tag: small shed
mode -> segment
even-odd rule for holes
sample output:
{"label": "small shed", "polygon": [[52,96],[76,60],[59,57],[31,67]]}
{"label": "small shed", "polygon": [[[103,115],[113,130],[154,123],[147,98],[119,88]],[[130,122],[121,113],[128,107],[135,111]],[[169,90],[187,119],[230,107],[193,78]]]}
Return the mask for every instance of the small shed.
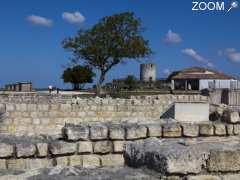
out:
{"label": "small shed", "polygon": [[29,92],[33,90],[32,87],[32,83],[30,82],[21,82],[13,84],[8,84],[5,86],[5,90],[9,91],[24,92]]}
{"label": "small shed", "polygon": [[192,67],[180,71],[176,71],[171,74],[168,78],[171,82],[171,89],[174,90],[193,90],[212,89],[234,89],[238,87],[238,80],[235,78],[231,76],[217,71],[199,67]]}

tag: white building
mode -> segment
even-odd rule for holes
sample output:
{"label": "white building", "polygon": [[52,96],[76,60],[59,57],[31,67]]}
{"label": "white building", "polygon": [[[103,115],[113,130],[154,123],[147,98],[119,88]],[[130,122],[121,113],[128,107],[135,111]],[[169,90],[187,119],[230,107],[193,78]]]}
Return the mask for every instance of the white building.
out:
{"label": "white building", "polygon": [[177,71],[172,73],[169,77],[169,80],[171,80],[171,84],[172,90],[192,90],[213,89],[234,89],[239,88],[240,84],[238,80],[237,79],[233,77],[220,72],[198,67],[191,67],[193,68],[188,68],[181,71]]}

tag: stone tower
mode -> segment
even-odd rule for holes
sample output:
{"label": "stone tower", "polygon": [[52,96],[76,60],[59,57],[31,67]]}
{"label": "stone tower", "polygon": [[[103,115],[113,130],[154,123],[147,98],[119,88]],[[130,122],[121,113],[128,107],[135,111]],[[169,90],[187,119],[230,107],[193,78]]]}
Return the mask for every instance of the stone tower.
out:
{"label": "stone tower", "polygon": [[151,63],[147,63],[149,64],[141,64],[140,67],[140,80],[143,82],[155,82],[156,80],[156,65]]}

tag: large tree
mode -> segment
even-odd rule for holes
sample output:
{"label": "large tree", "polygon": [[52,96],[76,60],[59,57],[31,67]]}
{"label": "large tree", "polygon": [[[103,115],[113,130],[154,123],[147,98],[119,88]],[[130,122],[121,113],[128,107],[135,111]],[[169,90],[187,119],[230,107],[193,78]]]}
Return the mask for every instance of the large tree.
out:
{"label": "large tree", "polygon": [[62,77],[65,83],[71,83],[73,85],[73,89],[78,89],[83,88],[85,83],[91,83],[93,82],[93,78],[95,75],[95,73],[93,73],[91,68],[87,66],[82,66],[78,65],[71,68],[70,67],[64,70]]}
{"label": "large tree", "polygon": [[129,12],[108,16],[103,18],[96,24],[92,28],[85,30],[80,30],[76,37],[68,38],[63,41],[63,46],[64,48],[73,52],[73,61],[82,60],[88,65],[99,70],[100,74],[99,79],[97,84],[98,90],[98,94],[101,89],[101,86],[105,79],[105,75],[111,68],[125,60],[144,58],[152,52],[148,45],[148,41],[143,38],[142,34],[143,30],[141,26],[141,22],[140,19],[135,18],[133,13]]}

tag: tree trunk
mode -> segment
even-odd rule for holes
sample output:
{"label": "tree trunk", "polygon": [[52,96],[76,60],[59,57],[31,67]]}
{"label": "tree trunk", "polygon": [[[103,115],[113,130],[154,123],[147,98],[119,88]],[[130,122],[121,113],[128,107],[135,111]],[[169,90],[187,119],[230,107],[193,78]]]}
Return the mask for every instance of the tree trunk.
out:
{"label": "tree trunk", "polygon": [[100,76],[96,89],[97,87],[97,96],[100,96],[102,93],[102,85],[104,81],[105,77],[105,73],[102,71],[100,72]]}

